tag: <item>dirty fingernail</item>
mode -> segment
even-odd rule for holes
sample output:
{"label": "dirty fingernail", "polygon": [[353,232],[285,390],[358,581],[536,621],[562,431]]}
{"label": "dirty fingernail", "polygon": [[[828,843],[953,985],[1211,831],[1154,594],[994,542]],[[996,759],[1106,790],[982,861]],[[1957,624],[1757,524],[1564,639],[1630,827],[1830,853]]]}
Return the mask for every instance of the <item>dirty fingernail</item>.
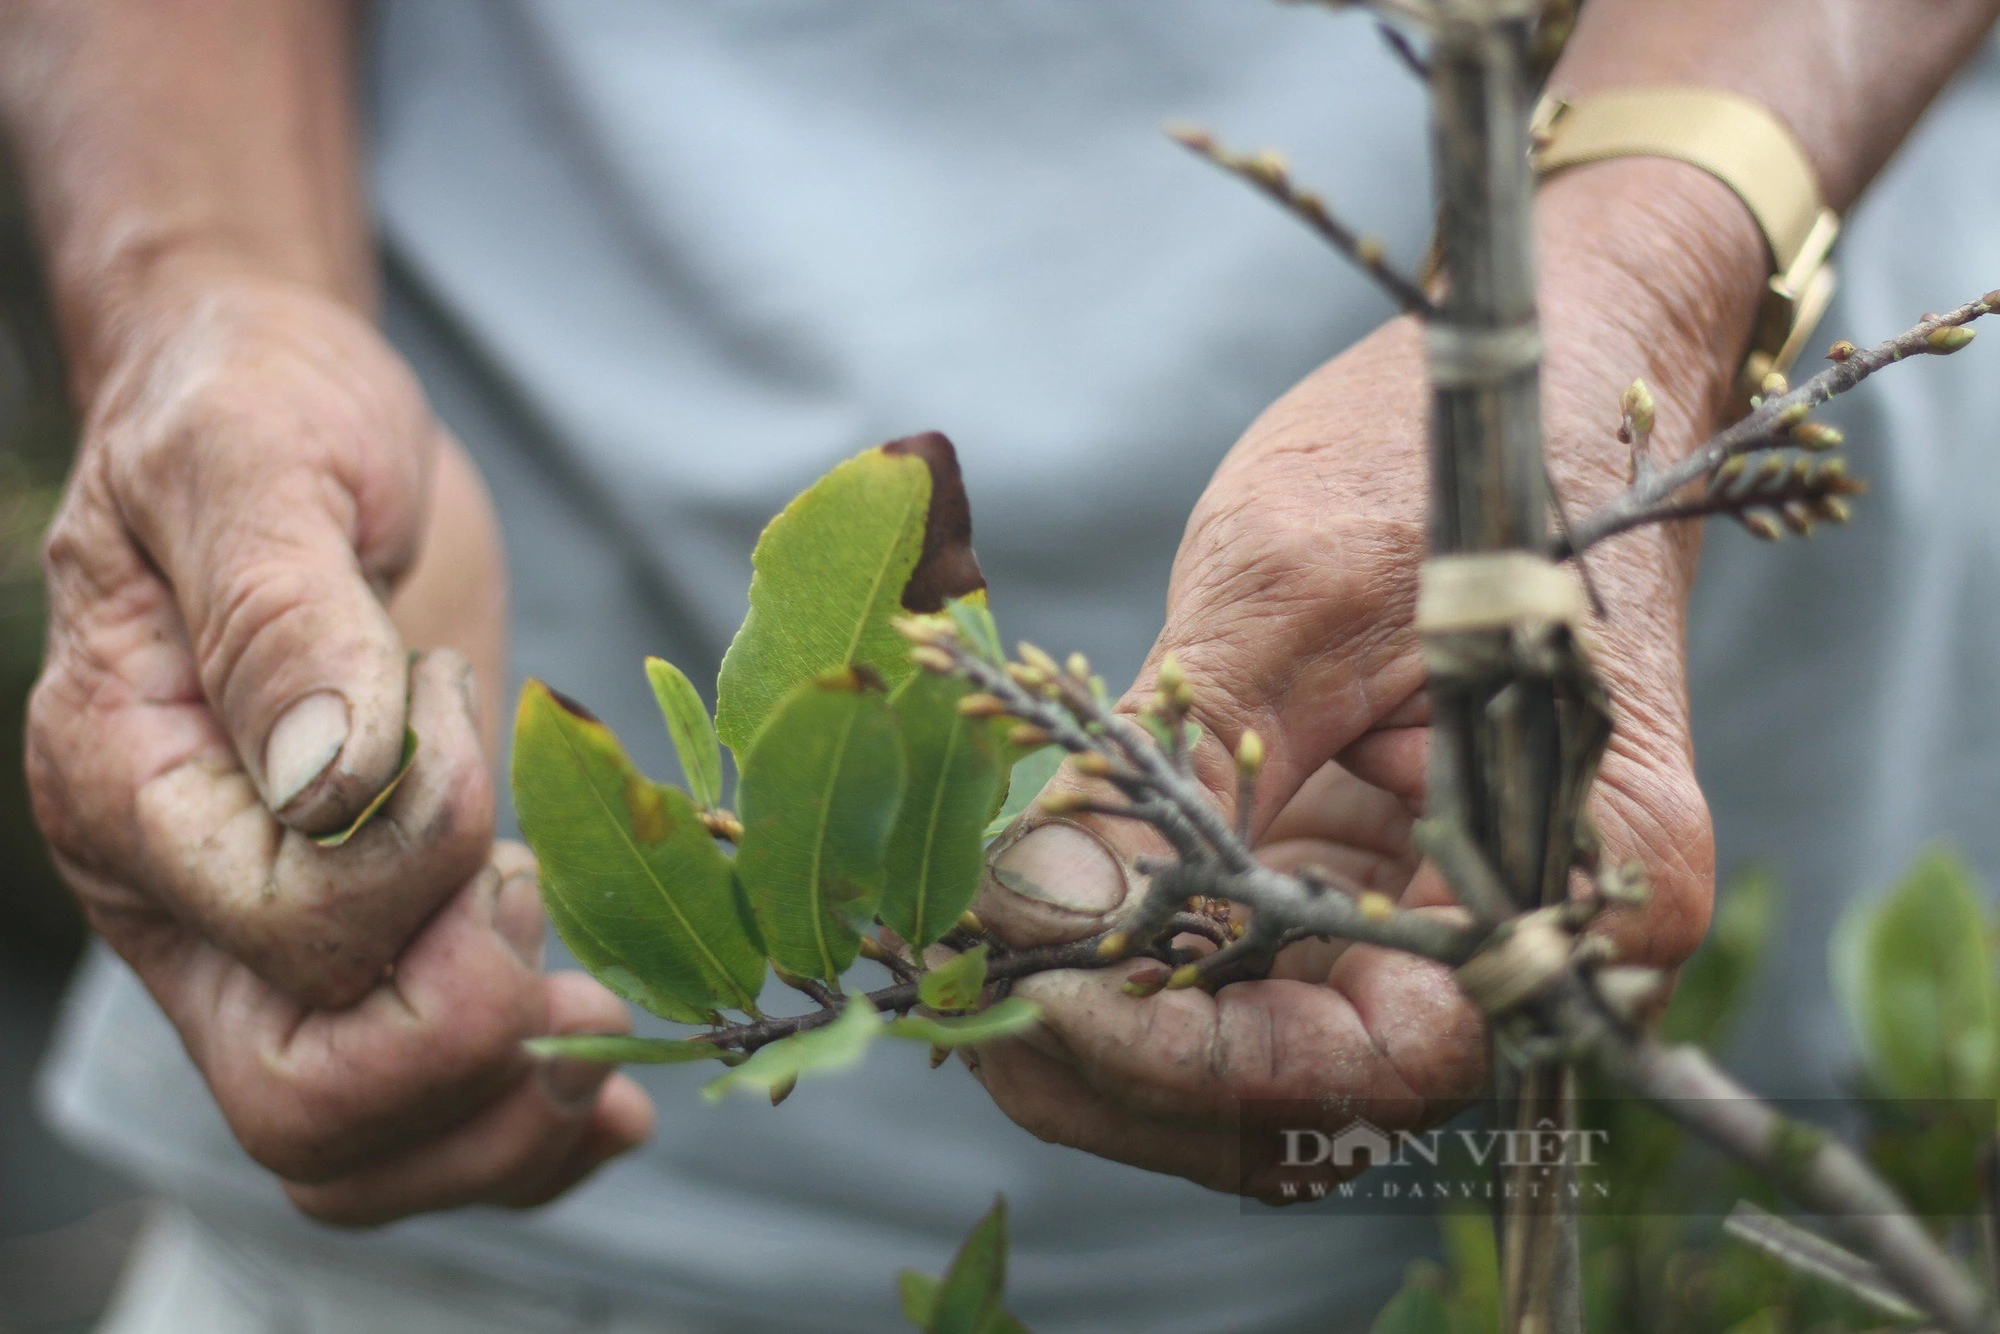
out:
{"label": "dirty fingernail", "polygon": [[320,691],[297,701],[274,725],[266,741],[264,767],[267,806],[274,812],[281,811],[319,778],[340,754],[350,730],[348,703],[335,691]]}
{"label": "dirty fingernail", "polygon": [[551,1057],[542,1061],[534,1072],[538,1085],[551,1104],[564,1113],[575,1113],[585,1110],[594,1102],[598,1092],[615,1068],[610,1065],[564,1057]]}
{"label": "dirty fingernail", "polygon": [[1034,828],[1004,852],[993,865],[993,877],[1003,887],[1020,896],[1064,910],[1097,917],[1122,905],[1129,889],[1125,868],[1106,843],[1083,827],[1063,821],[1050,821]]}

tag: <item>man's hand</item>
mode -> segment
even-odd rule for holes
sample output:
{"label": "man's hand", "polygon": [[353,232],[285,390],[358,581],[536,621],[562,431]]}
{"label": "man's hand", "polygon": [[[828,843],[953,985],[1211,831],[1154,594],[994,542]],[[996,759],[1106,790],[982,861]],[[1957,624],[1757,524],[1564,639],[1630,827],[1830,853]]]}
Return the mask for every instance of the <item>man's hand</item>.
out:
{"label": "man's hand", "polygon": [[[517,845],[492,845],[491,735],[503,665],[505,576],[491,510],[470,461],[433,421],[408,370],[352,308],[304,287],[193,266],[128,307],[126,333],[91,397],[78,464],[46,547],[51,616],[47,662],[30,704],[28,762],[36,815],[92,923],[134,967],[175,1024],[238,1137],[311,1214],[358,1223],[475,1200],[523,1204],[544,1201],[646,1135],[652,1109],[637,1085],[598,1066],[529,1063],[519,1044],[536,1033],[622,1028],[625,1007],[582,974],[541,975],[542,921],[532,859]],[[344,845],[323,847],[311,837],[345,829],[397,772],[406,724],[419,738],[414,765],[384,806]]]}
{"label": "man's hand", "polygon": [[[1192,518],[1175,566],[1164,633],[1127,706],[1145,699],[1160,657],[1174,652],[1194,689],[1205,739],[1196,768],[1226,809],[1236,783],[1226,747],[1252,728],[1267,742],[1259,809],[1251,819],[1265,857],[1291,866],[1315,861],[1414,907],[1448,912],[1449,893],[1409,849],[1409,827],[1422,802],[1428,715],[1413,608],[1424,537],[1426,403],[1419,337],[1399,320],[1324,367],[1267,412],[1227,458]],[[1287,950],[1271,980],[1133,999],[1119,990],[1131,967],[1047,975],[1017,987],[1047,1012],[1040,1036],[983,1050],[980,1078],[1007,1112],[1038,1135],[1225,1189],[1269,1193],[1273,1160],[1239,1155],[1239,1126],[1366,1099],[1371,1120],[1423,1125],[1479,1094],[1486,1073],[1483,1026],[1444,967],[1386,949],[1308,944]],[[1592,806],[1610,858],[1645,863],[1653,892],[1645,909],[1611,912],[1600,924],[1627,960],[1671,967],[1690,954],[1706,927],[1713,870],[1708,814],[1693,777],[1682,653],[1683,616],[1694,565],[1694,535],[1651,530],[1619,539],[1591,557],[1610,617],[1590,627],[1595,659],[1611,690],[1619,728]],[[1739,227],[1747,271],[1741,310],[1717,310],[1715,325],[1652,302],[1635,274],[1580,247],[1551,260],[1543,316],[1549,346],[1544,394],[1553,465],[1564,499],[1580,511],[1623,485],[1628,458],[1613,438],[1619,390],[1642,374],[1662,388],[1655,448],[1677,454],[1704,437],[1741,341],[1734,333],[1755,290],[1756,241],[1726,193],[1676,163],[1607,167],[1659,177],[1659,194],[1696,212],[1662,226]],[[1016,945],[1078,937],[1103,929],[1129,897],[1134,855],[1162,852],[1129,822],[1047,821],[1002,849],[977,911]],[[1545,234],[1583,236],[1590,221],[1587,197],[1551,188]]]}

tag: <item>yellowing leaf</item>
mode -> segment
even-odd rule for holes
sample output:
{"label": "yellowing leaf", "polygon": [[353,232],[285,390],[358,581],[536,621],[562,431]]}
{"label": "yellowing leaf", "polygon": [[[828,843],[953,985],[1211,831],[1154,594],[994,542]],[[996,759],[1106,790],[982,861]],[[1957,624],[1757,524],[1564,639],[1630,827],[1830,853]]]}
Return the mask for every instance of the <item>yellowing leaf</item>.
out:
{"label": "yellowing leaf", "polygon": [[769,1095],[787,1089],[802,1075],[834,1072],[856,1064],[883,1028],[877,1013],[865,997],[855,996],[833,1022],[765,1045],[752,1054],[743,1064],[711,1081],[703,1090],[704,1099],[715,1102],[733,1090],[746,1089]]}
{"label": "yellowing leaf", "polygon": [[722,803],[722,782],[720,752],[715,730],[704,703],[688,678],[675,665],[656,657],[648,657],[644,666],[695,802],[705,809],[717,809]]}
{"label": "yellowing leaf", "polygon": [[763,952],[727,859],[706,832],[688,795],[644,777],[601,721],[532,680],[521,694],[513,749],[513,793],[521,828],[540,863],[541,891],[552,922],[582,963],[614,989],[667,1017],[686,1021],[727,1006],[752,1014],[765,971]]}
{"label": "yellowing leaf", "polygon": [[398,767],[388,783],[372,798],[347,827],[332,833],[315,837],[312,841],[321,848],[338,848],[348,842],[375,816],[394,794],[413,767],[419,744],[417,734],[406,726]]}
{"label": "yellowing leaf", "polygon": [[921,672],[904,683],[892,698],[906,770],[906,786],[886,850],[885,881],[879,911],[882,920],[903,939],[919,950],[942,936],[971,902],[977,891],[983,868],[984,828],[1001,794],[1004,772],[992,723],[959,715],[956,703],[971,691],[967,682]]}
{"label": "yellowing leaf", "polygon": [[905,611],[938,612],[947,598],[967,594],[985,583],[971,554],[969,512],[954,453],[945,438],[934,433],[888,443],[840,464],[787,506],[765,529],[754,552],[749,614],[726,653],[718,683],[717,733],[741,759],[787,692],[829,671],[857,664],[872,667],[890,689],[913,673],[906,643],[891,625]]}
{"label": "yellowing leaf", "polygon": [[987,973],[988,947],[983,943],[954,957],[938,967],[925,973],[919,982],[919,999],[922,1004],[934,1010],[949,1012],[968,1010],[977,1004]]}
{"label": "yellowing leaf", "polygon": [[904,785],[903,761],[889,702],[876,685],[851,669],[795,688],[763,728],[741,767],[737,801],[743,826],[736,866],[771,959],[792,973],[833,982],[855,961],[861,930],[871,920],[882,892],[885,848]]}

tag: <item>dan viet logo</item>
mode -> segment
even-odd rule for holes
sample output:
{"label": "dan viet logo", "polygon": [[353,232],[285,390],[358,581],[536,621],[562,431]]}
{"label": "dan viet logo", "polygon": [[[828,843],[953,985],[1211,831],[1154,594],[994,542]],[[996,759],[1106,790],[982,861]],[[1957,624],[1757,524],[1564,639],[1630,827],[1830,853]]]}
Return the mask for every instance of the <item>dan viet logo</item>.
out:
{"label": "dan viet logo", "polygon": [[1589,1170],[1602,1165],[1610,1132],[1601,1128],[1564,1128],[1549,1120],[1527,1129],[1442,1128],[1425,1131],[1388,1130],[1362,1117],[1338,1129],[1288,1128],[1279,1130],[1279,1198],[1286,1200],[1341,1201],[1388,1206],[1432,1206],[1441,1202],[1473,1202],[1556,1191],[1580,1200],[1609,1199],[1610,1182],[1592,1180]]}

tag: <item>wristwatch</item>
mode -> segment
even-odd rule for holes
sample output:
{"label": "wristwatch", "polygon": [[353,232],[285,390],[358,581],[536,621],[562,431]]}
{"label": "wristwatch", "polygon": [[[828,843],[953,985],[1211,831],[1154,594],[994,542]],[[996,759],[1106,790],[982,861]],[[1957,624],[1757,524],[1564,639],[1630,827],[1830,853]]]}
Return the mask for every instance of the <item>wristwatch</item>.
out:
{"label": "wristwatch", "polygon": [[1531,124],[1531,161],[1542,178],[1578,164],[1628,156],[1668,157],[1694,165],[1726,184],[1751,211],[1768,245],[1773,271],[1761,299],[1747,358],[1737,381],[1739,400],[1759,392],[1768,374],[1788,372],[1829,304],[1837,281],[1829,256],[1840,229],[1839,216],[1824,205],[1813,169],[1798,141],[1770,110],[1747,98],[1715,88],[1678,85],[1652,85],[1606,90],[1573,101],[1550,92],[1542,97]]}

